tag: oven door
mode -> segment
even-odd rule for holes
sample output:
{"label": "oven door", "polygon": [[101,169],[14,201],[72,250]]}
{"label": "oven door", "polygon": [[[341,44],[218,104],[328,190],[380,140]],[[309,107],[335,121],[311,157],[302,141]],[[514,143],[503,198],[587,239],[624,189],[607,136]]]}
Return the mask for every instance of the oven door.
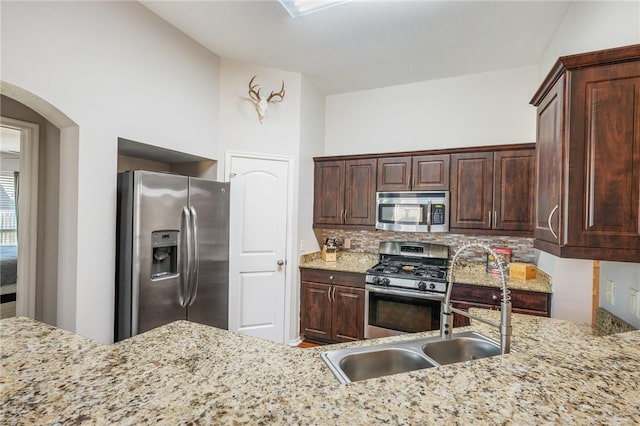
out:
{"label": "oven door", "polygon": [[440,328],[442,294],[422,293],[378,287],[369,284],[365,288],[365,338],[374,338],[391,336],[403,334],[435,330]]}

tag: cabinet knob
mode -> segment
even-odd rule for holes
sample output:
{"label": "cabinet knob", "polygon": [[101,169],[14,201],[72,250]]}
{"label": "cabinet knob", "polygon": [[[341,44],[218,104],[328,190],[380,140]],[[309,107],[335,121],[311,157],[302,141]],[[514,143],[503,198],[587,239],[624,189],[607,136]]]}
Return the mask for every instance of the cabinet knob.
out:
{"label": "cabinet knob", "polygon": [[330,280],[333,280],[334,278],[333,274],[332,276],[331,274],[329,277]]}
{"label": "cabinet knob", "polygon": [[493,296],[492,294],[492,299],[495,300],[499,299],[498,298],[498,296],[494,294]]}
{"label": "cabinet knob", "polygon": [[281,259],[277,261],[277,266],[283,266],[285,262],[283,262],[285,261]]}

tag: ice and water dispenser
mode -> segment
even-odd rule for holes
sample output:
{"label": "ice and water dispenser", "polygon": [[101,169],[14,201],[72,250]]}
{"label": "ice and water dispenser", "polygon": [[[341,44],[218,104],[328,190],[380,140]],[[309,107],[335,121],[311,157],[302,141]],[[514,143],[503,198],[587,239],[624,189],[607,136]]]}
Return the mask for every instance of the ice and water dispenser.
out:
{"label": "ice and water dispenser", "polygon": [[177,263],[179,231],[154,231],[152,234],[152,252],[151,279],[156,279],[169,277],[178,275],[178,267]]}

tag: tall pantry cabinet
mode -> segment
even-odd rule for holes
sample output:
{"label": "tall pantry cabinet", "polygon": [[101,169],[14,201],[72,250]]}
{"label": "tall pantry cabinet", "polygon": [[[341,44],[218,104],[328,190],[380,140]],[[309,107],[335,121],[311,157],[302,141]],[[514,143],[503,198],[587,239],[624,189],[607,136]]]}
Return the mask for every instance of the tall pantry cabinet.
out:
{"label": "tall pantry cabinet", "polygon": [[536,202],[534,235],[535,247],[561,257],[640,262],[640,44],[619,48],[562,57],[557,62],[531,101],[537,108]]}

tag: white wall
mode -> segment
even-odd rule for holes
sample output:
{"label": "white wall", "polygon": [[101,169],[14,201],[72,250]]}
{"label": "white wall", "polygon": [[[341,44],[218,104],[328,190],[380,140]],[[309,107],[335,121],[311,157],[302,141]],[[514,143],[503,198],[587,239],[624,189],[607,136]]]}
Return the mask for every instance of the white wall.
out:
{"label": "white wall", "polygon": [[[213,159],[219,151],[216,138],[218,110],[219,58],[135,2],[2,2],[2,43],[1,80],[39,97],[68,116],[79,128],[61,130],[61,216],[69,222],[60,231],[60,285],[77,285],[75,291],[58,291],[59,303],[59,324],[80,334],[107,342],[112,341],[114,308],[114,271],[117,138],[121,137]],[[32,107],[46,118],[48,113]]]}
{"label": "white wall", "polygon": [[592,315],[593,261],[589,260],[559,258],[544,252],[539,252],[539,258],[537,262],[537,267],[552,277],[552,298],[551,317],[585,323],[591,323]]}
{"label": "white wall", "polygon": [[[295,241],[295,250],[293,254],[297,262],[300,256],[307,253],[318,251],[319,247],[312,227],[313,217],[313,206],[314,170],[313,157],[322,155],[324,149],[325,95],[307,79],[303,76],[302,83],[301,112],[300,116],[301,130],[300,141],[299,162],[297,208],[297,237]],[[299,289],[300,279],[299,270],[296,264],[295,284],[289,302],[290,306],[289,329],[288,340],[293,341],[298,338],[300,321],[299,309],[300,293]]]}
{"label": "white wall", "polygon": [[402,85],[337,95],[327,96],[326,104],[325,154],[332,155],[402,151],[531,142],[535,141],[535,110],[527,103],[537,88],[537,66],[526,67]]}
{"label": "white wall", "polygon": [[547,48],[540,63],[539,74],[539,81],[543,79],[560,56],[568,55],[621,46],[640,43],[640,2],[636,1],[573,1],[569,7],[562,21]]}
{"label": "white wall", "polygon": [[[599,305],[630,324],[640,329],[640,316],[636,317],[629,312],[629,290],[634,289],[638,292],[636,297],[640,297],[640,264],[616,262],[603,262],[600,262],[600,281],[601,285],[600,292],[600,301]],[[608,279],[615,283],[614,297],[613,304],[609,303],[606,299],[605,285]],[[636,310],[640,305],[636,299]]]}
{"label": "white wall", "polygon": [[[218,157],[223,158],[226,151],[230,149],[240,151],[277,155],[285,155],[297,158],[299,152],[300,130],[301,74],[223,59],[222,59],[220,75],[219,114],[219,142]],[[262,96],[267,96],[270,92],[279,90],[284,79],[285,85],[285,99],[280,103],[270,103],[263,123],[259,122],[258,115],[248,95],[248,83],[255,74]],[[219,178],[223,180],[223,167],[218,167]]]}
{"label": "white wall", "polygon": [[314,233],[312,229],[313,219],[313,208],[314,168],[313,157],[323,155],[324,150],[325,102],[325,95],[307,79],[302,77],[302,93],[301,124],[299,189],[299,213],[297,249],[299,255],[318,251],[319,247]]}

